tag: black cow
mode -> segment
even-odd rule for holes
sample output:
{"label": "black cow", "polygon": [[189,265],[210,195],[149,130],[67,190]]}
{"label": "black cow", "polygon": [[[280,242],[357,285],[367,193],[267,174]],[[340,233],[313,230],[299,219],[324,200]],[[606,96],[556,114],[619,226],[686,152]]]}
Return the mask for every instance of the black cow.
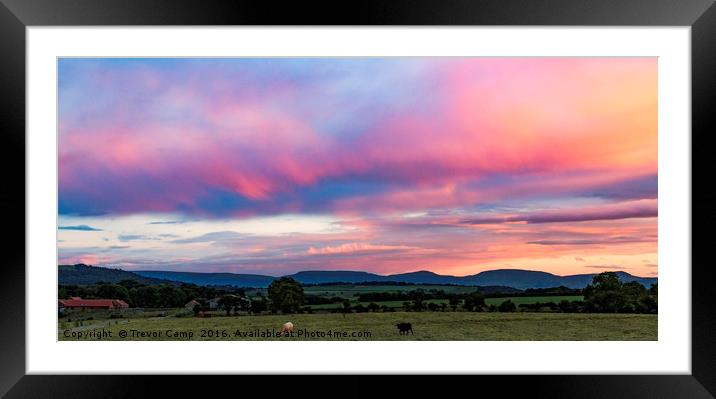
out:
{"label": "black cow", "polygon": [[397,327],[399,331],[399,334],[407,334],[409,330],[409,332],[414,335],[411,323],[399,323],[398,322]]}

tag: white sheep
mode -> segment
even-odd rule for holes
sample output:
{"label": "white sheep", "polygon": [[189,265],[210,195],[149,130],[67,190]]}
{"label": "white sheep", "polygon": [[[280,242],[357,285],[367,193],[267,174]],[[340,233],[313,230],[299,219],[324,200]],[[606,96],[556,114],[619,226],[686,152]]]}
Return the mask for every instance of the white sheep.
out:
{"label": "white sheep", "polygon": [[279,336],[280,336],[284,334],[289,334],[293,332],[294,325],[290,322],[286,322],[288,323],[283,324],[281,331],[276,335]]}

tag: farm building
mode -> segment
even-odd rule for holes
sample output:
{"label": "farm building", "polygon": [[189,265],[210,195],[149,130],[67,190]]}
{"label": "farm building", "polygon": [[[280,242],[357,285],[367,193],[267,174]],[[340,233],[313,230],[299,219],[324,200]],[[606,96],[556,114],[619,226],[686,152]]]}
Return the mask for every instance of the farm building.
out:
{"label": "farm building", "polygon": [[191,310],[193,310],[196,305],[200,305],[200,303],[195,300],[192,300],[185,304],[185,308]]}
{"label": "farm building", "polygon": [[209,309],[214,310],[218,309],[219,307],[219,303],[220,299],[219,297],[209,300],[208,303]]}
{"label": "farm building", "polygon": [[124,309],[130,306],[122,300],[114,299],[82,299],[78,297],[71,297],[70,299],[64,300],[62,299],[58,300],[58,307],[70,310],[80,310],[103,309]]}

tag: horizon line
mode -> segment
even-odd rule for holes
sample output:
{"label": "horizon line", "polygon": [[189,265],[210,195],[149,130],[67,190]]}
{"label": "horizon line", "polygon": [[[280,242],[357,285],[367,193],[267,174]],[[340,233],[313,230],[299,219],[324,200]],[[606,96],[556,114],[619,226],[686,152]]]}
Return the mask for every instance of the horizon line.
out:
{"label": "horizon line", "polygon": [[545,273],[556,276],[561,277],[596,274],[607,272],[615,272],[613,273],[624,272],[634,277],[643,278],[654,278],[658,279],[658,275],[654,276],[641,276],[630,273],[624,270],[607,270],[599,272],[561,275],[541,270],[524,269],[516,268],[508,268],[488,269],[472,274],[461,275],[445,274],[441,274],[425,269],[398,273],[386,274],[381,274],[373,272],[360,270],[344,270],[340,269],[326,270],[302,270],[296,271],[290,274],[277,275],[250,273],[240,273],[228,271],[211,272],[193,271],[169,270],[154,270],[150,269],[126,270],[120,266],[114,267],[107,265],[95,265],[79,263],[73,264],[58,264],[58,266],[68,266],[83,265],[91,267],[97,267],[117,270],[117,269],[129,272],[167,272],[190,273],[215,274],[253,275],[277,278],[291,276],[303,272],[353,272],[366,273],[384,277],[423,272],[428,272],[439,276],[463,278],[477,275],[484,272],[510,270]]}

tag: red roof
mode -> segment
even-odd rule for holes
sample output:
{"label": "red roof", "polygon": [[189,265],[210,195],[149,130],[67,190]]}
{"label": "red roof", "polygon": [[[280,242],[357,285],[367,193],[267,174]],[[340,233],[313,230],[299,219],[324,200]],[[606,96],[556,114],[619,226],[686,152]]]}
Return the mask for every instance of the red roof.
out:
{"label": "red roof", "polygon": [[129,305],[125,302],[122,300],[115,300],[115,306],[125,307],[129,307]]}
{"label": "red roof", "polygon": [[66,307],[106,307],[110,308],[115,306],[113,300],[107,299],[70,299],[68,300],[59,300],[59,303]]}

